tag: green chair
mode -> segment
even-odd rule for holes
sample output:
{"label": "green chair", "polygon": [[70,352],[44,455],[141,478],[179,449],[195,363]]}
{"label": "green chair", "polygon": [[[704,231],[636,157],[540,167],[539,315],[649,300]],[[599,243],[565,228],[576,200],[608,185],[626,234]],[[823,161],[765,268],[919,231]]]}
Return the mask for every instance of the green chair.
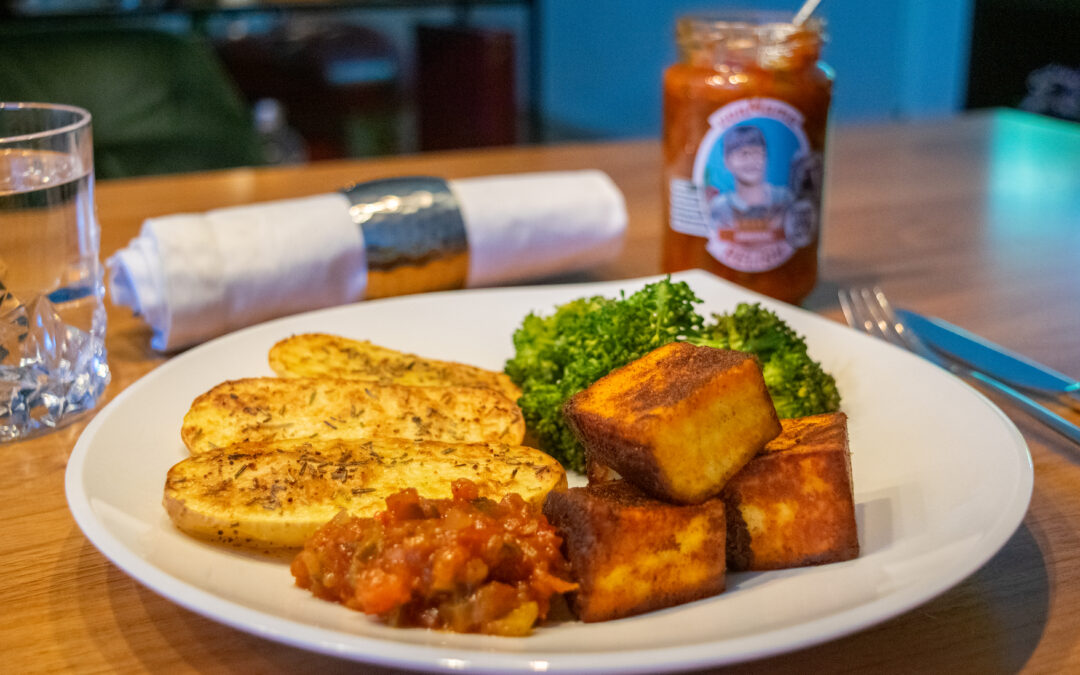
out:
{"label": "green chair", "polygon": [[0,100],[55,102],[85,107],[92,113],[97,177],[104,178],[192,171],[262,164],[261,148],[250,113],[208,45],[199,39],[150,30],[59,30],[0,35]]}

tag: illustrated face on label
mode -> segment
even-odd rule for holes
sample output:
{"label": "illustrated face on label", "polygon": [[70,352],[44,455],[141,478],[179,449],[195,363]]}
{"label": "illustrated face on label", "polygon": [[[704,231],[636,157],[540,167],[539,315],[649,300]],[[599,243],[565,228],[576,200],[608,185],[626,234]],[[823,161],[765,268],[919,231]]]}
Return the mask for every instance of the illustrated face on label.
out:
{"label": "illustrated face on label", "polygon": [[763,182],[765,174],[766,162],[766,152],[764,146],[751,145],[742,147],[725,154],[725,165],[731,173],[737,183],[747,185],[757,185]]}
{"label": "illustrated face on label", "polygon": [[768,271],[784,263],[800,248],[810,245],[816,240],[821,196],[821,156],[811,150],[803,128],[803,116],[793,107],[776,99],[752,98],[733,102],[714,112],[709,118],[710,128],[698,149],[691,182],[672,180],[672,227],[678,231],[705,237],[708,252],[724,265],[741,271],[756,272]]}

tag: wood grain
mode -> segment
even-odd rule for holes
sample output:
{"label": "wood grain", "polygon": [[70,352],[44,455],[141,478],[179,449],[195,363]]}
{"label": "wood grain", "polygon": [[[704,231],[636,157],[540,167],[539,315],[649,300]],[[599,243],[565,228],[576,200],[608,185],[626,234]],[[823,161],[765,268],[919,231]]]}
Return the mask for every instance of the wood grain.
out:
{"label": "wood grain", "polygon": [[[821,280],[805,306],[838,320],[837,287],[880,282],[898,304],[946,318],[1080,378],[1080,130],[1076,126],[1011,112],[999,112],[925,124],[835,129],[830,140]],[[64,500],[64,466],[85,420],[49,435],[0,447],[0,567],[6,574],[0,589],[0,639],[7,672],[50,671],[108,672],[123,671],[357,671],[356,665],[278,645],[211,622],[153,594],[118,570],[89,544],[73,522]],[[847,638],[749,665],[740,672],[838,671],[911,672],[1080,672],[1080,450],[999,400],[1021,429],[1030,446],[1035,470],[1035,494],[1023,525],[987,565],[953,589],[913,611]],[[486,150],[279,169],[233,171],[104,182],[97,189],[104,256],[128,243],[145,217],[319,193],[359,180],[412,173],[437,174],[452,178],[524,171],[600,168],[608,172],[626,195],[631,220],[625,251],[615,263],[574,278],[607,279],[658,273],[661,227],[658,143],[648,140],[607,144]],[[149,349],[149,329],[125,310],[109,309],[108,346],[114,379],[106,394],[112,397],[166,359]],[[1080,412],[1059,407],[1061,413],[1080,423]]]}

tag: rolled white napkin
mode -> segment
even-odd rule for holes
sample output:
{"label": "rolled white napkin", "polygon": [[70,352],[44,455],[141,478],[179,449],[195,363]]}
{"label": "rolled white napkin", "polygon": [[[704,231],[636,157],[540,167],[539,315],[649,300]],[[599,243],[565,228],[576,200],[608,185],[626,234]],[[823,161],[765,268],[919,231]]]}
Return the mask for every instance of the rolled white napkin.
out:
{"label": "rolled white napkin", "polygon": [[[298,312],[362,300],[369,286],[363,231],[350,214],[351,203],[343,193],[331,194],[145,220],[138,236],[108,260],[112,303],[130,307],[153,328],[152,347],[163,352],[180,348],[265,320]],[[627,220],[623,196],[608,176],[599,170],[511,175],[460,180],[447,182],[460,210],[468,245],[468,270],[464,286],[492,286],[589,268],[609,261],[619,254]]]}

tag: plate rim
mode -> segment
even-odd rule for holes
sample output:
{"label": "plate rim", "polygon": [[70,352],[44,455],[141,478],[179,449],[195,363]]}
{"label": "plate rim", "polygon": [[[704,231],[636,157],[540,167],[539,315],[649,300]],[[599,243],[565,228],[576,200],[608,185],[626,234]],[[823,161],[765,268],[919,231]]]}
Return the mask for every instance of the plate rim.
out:
{"label": "plate rim", "polygon": [[[83,534],[108,560],[148,589],[191,612],[249,634],[293,647],[358,662],[436,672],[468,670],[472,672],[607,672],[642,673],[667,672],[747,662],[791,652],[828,642],[866,629],[917,608],[965,580],[998,553],[1020,526],[1030,504],[1034,484],[1033,463],[1026,440],[1005,413],[983,394],[961,380],[962,384],[992,411],[1005,428],[1023,471],[1015,477],[1013,493],[1005,500],[992,527],[980,533],[989,543],[949,568],[953,571],[907,587],[899,603],[894,593],[829,615],[778,629],[686,645],[618,651],[560,652],[497,651],[409,643],[319,627],[298,620],[274,615],[219,596],[172,575],[132,551],[97,518],[82,480],[90,449],[111,408],[120,406],[145,386],[224,342],[241,340],[245,334],[313,315],[361,310],[367,305],[434,296],[461,295],[461,290],[393,298],[315,310],[258,324],[214,339],[179,354],[134,381],[97,412],[77,439],[65,469],[65,491],[68,507]],[[653,275],[633,279],[565,284],[574,288],[639,287],[668,275]],[[730,283],[703,270],[696,270],[670,275],[676,280]],[[557,284],[469,290],[464,293],[485,292],[508,293],[553,290]],[[786,311],[795,310],[825,322],[826,318],[799,307],[784,305]],[[775,305],[772,300],[738,287],[738,292]],[[729,646],[723,653],[709,653],[720,642]],[[918,356],[904,354],[920,364]]]}

